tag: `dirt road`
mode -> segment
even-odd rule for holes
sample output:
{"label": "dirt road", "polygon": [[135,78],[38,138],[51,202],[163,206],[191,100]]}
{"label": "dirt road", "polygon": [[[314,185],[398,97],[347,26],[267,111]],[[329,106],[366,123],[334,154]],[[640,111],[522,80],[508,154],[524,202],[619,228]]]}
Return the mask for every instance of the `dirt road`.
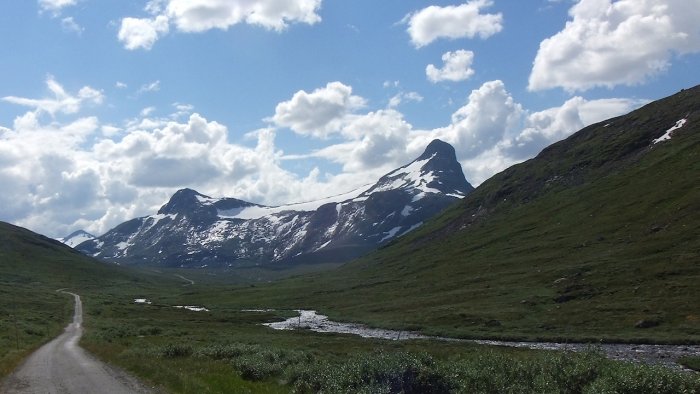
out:
{"label": "dirt road", "polygon": [[133,378],[101,362],[85,352],[78,344],[83,332],[82,325],[82,303],[78,294],[68,293],[73,295],[75,300],[75,308],[73,322],[66,327],[64,333],[39,349],[28,358],[23,365],[5,380],[0,388],[0,392],[9,394],[20,393],[62,394],[105,393],[115,394],[130,393],[147,393],[151,392]]}

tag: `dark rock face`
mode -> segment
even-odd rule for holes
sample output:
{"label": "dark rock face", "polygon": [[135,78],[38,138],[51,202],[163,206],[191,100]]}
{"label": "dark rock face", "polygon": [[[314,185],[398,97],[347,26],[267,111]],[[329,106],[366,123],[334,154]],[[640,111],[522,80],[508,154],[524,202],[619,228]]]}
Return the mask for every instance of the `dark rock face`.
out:
{"label": "dark rock face", "polygon": [[474,189],[465,179],[452,146],[436,139],[418,159],[381,177],[378,182],[370,187],[334,201],[325,200],[316,204],[297,204],[279,207],[267,207],[232,198],[214,199],[190,189],[181,189],[154,215],[125,222],[97,239],[79,244],[79,250],[102,259],[128,264],[147,264],[182,267],[233,266],[244,264],[262,264],[298,261],[310,262],[319,261],[337,262],[356,257],[418,227],[424,222]]}

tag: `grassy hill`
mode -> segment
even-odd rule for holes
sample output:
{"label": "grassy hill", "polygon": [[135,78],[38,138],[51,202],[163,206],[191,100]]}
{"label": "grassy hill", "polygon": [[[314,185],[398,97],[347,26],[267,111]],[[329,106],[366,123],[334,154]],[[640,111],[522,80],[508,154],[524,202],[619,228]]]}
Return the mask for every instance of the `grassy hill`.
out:
{"label": "grassy hill", "polygon": [[[485,182],[464,200],[416,232],[367,257],[329,273],[307,276],[269,286],[233,290],[228,293],[231,304],[319,309],[333,317],[360,321],[379,326],[415,329],[434,334],[469,337],[627,341],[700,342],[700,316],[696,305],[700,295],[700,164],[700,88],[696,87],[650,104],[629,114],[587,127],[566,140],[550,146],[533,159],[510,168]],[[667,142],[651,143],[682,119],[688,120]]]}
{"label": "grassy hill", "polygon": [[0,222],[0,297],[3,301],[0,305],[0,378],[10,372],[23,357],[44,342],[60,333],[73,314],[73,298],[55,291],[64,287],[83,294],[137,293],[139,288],[151,288],[168,281],[144,273],[128,271],[116,266],[106,265],[83,255],[56,241],[8,223]]}

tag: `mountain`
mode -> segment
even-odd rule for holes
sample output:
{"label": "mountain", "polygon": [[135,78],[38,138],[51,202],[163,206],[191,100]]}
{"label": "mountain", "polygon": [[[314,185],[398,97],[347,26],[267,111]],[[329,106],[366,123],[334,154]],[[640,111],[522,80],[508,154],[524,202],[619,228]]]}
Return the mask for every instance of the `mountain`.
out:
{"label": "mountain", "polygon": [[429,144],[422,155],[412,162],[385,175],[375,184],[346,194],[312,202],[274,207],[268,207],[232,198],[212,198],[190,189],[179,190],[155,215],[134,219],[119,225],[102,236],[78,245],[79,250],[98,258],[125,264],[148,264],[179,267],[214,267],[299,261],[308,262],[340,262],[359,256],[419,227],[425,221],[474,189],[465,179],[452,146],[437,139]]}
{"label": "mountain", "polygon": [[649,104],[629,114],[594,124],[543,150],[537,157],[511,167],[486,181],[459,202],[424,224],[421,228],[361,258],[332,271],[235,292],[242,305],[259,305],[267,308],[299,306],[374,326],[417,330],[436,335],[489,338],[685,342],[700,342],[700,315],[696,304],[700,297],[700,171],[700,86]]}
{"label": "mountain", "polygon": [[78,245],[86,241],[96,238],[95,236],[82,230],[78,230],[65,237],[58,239],[57,240],[73,248]]}

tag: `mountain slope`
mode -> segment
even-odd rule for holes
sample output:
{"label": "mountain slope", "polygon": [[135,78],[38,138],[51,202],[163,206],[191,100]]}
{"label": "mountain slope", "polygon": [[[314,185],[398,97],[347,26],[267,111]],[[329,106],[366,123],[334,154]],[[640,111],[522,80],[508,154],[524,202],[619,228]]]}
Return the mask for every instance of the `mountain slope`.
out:
{"label": "mountain slope", "polygon": [[121,263],[132,264],[142,263],[181,267],[214,267],[298,261],[309,262],[319,261],[334,262],[344,261],[367,252],[388,241],[417,228],[426,220],[467,194],[473,189],[465,179],[452,146],[436,139],[429,144],[424,153],[411,163],[385,175],[374,185],[354,192],[314,202],[275,207],[267,207],[231,198],[215,199],[189,189],[180,190],[155,215],[131,220],[120,225],[99,238],[80,244],[78,249],[93,256]]}
{"label": "mountain slope", "polygon": [[[433,334],[484,337],[589,339],[655,341],[700,341],[700,316],[696,305],[700,295],[700,138],[700,88],[696,87],[650,104],[627,115],[593,125],[544,150],[536,158],[510,168],[485,182],[459,203],[417,230],[364,258],[322,275],[289,281],[265,288],[239,290],[236,295],[244,303],[283,307],[298,305],[320,309],[333,317],[356,320],[380,326],[419,329]],[[669,140],[654,142],[682,122],[682,126],[671,131]]]}
{"label": "mountain slope", "polygon": [[179,286],[179,281],[158,275],[130,272],[120,267],[106,265],[92,258],[88,257],[57,241],[4,222],[0,222],[0,300],[0,353],[0,378],[8,373],[35,347],[60,333],[72,314],[73,308],[73,298],[55,291],[61,288],[67,288],[85,295],[92,295],[86,302],[86,311],[91,313],[104,307],[99,297],[108,298],[115,289],[122,296],[113,298],[128,302],[133,295],[142,293],[144,288],[175,283],[174,287]]}

